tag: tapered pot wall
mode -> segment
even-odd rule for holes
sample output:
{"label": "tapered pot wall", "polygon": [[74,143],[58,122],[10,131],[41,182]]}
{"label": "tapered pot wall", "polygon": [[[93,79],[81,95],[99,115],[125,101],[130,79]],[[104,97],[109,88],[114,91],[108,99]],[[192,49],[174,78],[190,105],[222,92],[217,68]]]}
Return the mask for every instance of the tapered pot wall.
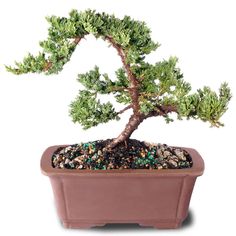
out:
{"label": "tapered pot wall", "polygon": [[49,176],[54,194],[58,215],[64,226],[70,228],[91,228],[89,227],[104,225],[108,223],[136,223],[146,226],[152,226],[158,228],[178,228],[187,216],[188,212],[189,204],[196,178],[202,174],[204,169],[204,163],[200,155],[194,149],[186,148],[193,160],[193,167],[188,169],[174,170],[76,170],[56,169],[52,167],[52,163],[51,159],[53,152],[60,146],[51,146],[44,153],[41,160],[41,167],[42,171],[45,175]]}

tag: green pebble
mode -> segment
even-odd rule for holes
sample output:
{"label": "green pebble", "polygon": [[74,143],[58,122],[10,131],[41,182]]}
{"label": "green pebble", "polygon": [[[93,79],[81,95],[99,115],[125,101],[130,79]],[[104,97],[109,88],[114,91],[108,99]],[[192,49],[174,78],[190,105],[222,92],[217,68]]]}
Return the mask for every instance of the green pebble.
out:
{"label": "green pebble", "polygon": [[72,169],[73,168],[75,167],[74,163],[69,163],[69,165]]}

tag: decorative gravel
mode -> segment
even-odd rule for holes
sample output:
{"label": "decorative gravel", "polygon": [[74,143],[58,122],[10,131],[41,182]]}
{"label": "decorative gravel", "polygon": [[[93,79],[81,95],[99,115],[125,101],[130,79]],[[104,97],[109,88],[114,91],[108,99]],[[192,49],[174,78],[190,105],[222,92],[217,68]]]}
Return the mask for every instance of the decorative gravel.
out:
{"label": "decorative gravel", "polygon": [[112,140],[101,140],[85,143],[76,144],[58,148],[54,153],[52,157],[52,165],[54,168],[67,169],[86,169],[95,170],[118,169],[179,169],[192,167],[192,160],[188,152],[182,149],[168,146],[165,144],[152,144],[132,139],[128,139],[127,143],[121,143],[109,152],[103,148]]}

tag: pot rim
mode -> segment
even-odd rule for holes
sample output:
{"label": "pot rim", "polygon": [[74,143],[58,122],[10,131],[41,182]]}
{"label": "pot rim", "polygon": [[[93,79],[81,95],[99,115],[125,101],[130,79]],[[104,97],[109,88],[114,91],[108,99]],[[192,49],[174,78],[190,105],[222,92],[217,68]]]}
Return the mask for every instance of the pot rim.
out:
{"label": "pot rim", "polygon": [[140,175],[152,177],[153,175],[158,176],[167,176],[165,175],[174,176],[199,176],[203,174],[204,170],[204,162],[202,158],[198,152],[194,148],[178,147],[185,150],[189,153],[191,157],[194,165],[190,168],[180,169],[160,169],[162,170],[154,169],[125,169],[119,170],[121,169],[101,170],[91,170],[81,169],[83,170],[75,169],[58,169],[53,167],[51,158],[54,152],[60,147],[64,147],[69,145],[55,145],[47,148],[44,152],[41,158],[41,171],[44,175],[49,176],[70,176],[74,175],[79,176],[94,176],[98,177],[100,176],[109,175],[109,177],[119,175],[119,177],[124,176],[133,176]]}

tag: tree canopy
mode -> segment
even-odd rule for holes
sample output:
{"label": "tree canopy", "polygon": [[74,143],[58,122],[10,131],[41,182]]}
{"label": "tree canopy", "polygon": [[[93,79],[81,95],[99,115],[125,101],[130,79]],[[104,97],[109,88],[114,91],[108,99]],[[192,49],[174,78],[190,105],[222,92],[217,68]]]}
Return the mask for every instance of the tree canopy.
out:
{"label": "tree canopy", "polygon": [[[134,20],[130,17],[126,16],[122,19],[116,18],[115,16],[90,10],[79,12],[76,10],[72,10],[68,17],[51,16],[46,18],[50,25],[48,32],[48,39],[39,43],[43,50],[37,55],[28,54],[21,62],[16,62],[16,66],[6,66],[7,70],[17,75],[25,73],[44,73],[48,75],[60,72],[65,64],[69,61],[76,47],[86,35],[91,34],[97,38],[101,38],[116,49],[124,66],[116,71],[116,80],[111,80],[107,74],[101,74],[97,66],[86,73],[78,75],[78,81],[83,84],[84,88],[77,97],[71,104],[70,114],[74,122],[78,122],[86,129],[114,119],[119,119],[120,114],[131,108],[133,109],[133,114],[126,128],[130,130],[128,138],[137,127],[131,128],[130,124],[138,118],[137,126],[145,119],[154,116],[163,116],[167,122],[173,121],[173,117],[169,114],[176,113],[178,119],[187,118],[202,119],[200,120],[209,122],[212,126],[221,126],[220,118],[227,109],[228,103],[231,97],[230,87],[224,82],[220,87],[219,92],[212,91],[209,87],[204,87],[191,94],[191,87],[189,83],[184,81],[182,73],[177,65],[178,59],[174,57],[151,64],[145,61],[145,56],[156,50],[160,44],[151,40],[151,31],[147,26],[145,22]],[[110,102],[102,103],[97,98],[97,94],[113,94],[117,102],[124,104],[124,109],[117,111]]]}

